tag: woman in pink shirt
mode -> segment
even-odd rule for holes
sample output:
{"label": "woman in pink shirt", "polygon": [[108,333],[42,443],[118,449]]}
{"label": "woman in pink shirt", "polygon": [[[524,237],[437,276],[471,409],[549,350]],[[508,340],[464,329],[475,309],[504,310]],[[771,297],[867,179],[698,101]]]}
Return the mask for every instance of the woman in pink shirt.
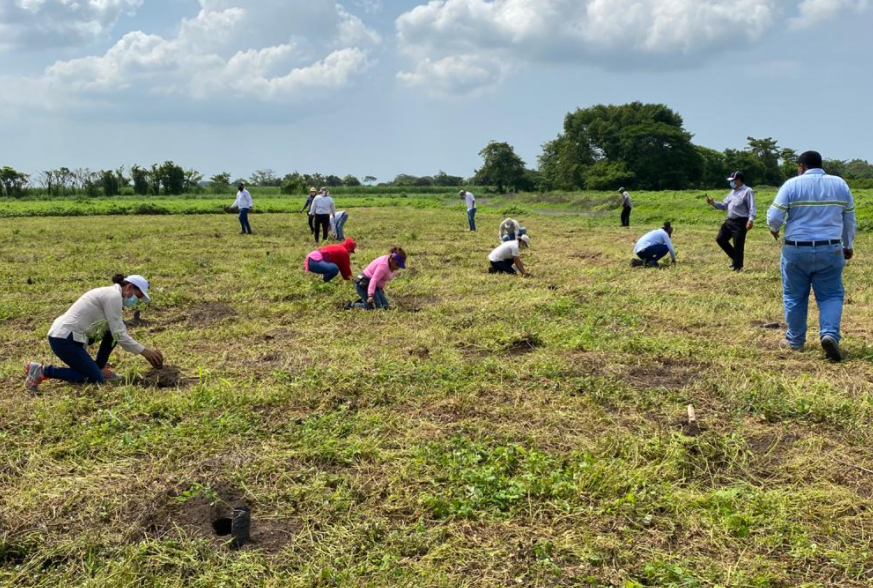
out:
{"label": "woman in pink shirt", "polygon": [[363,272],[354,280],[355,288],[360,300],[347,305],[346,308],[360,308],[369,309],[378,308],[386,310],[390,307],[384,292],[384,286],[392,279],[397,271],[406,267],[406,253],[401,247],[393,247],[388,254],[380,257],[371,262]]}

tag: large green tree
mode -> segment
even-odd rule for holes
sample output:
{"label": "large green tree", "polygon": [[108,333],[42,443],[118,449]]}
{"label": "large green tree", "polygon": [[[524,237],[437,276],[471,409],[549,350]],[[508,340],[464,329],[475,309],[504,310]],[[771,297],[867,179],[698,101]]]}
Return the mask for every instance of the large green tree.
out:
{"label": "large green tree", "polygon": [[780,149],[776,140],[770,138],[758,139],[751,137],[747,137],[749,151],[757,157],[764,169],[763,183],[773,186],[778,186],[782,184],[786,177],[780,165]]}
{"label": "large green tree", "polygon": [[[564,189],[600,186],[604,177],[612,176],[618,178],[624,174],[633,174],[628,186],[643,189],[680,189],[699,184],[704,174],[704,161],[691,142],[692,135],[684,130],[682,117],[665,105],[634,103],[622,105],[600,105],[575,111],[565,117],[563,133],[555,140],[545,145],[540,161],[540,170],[547,182]],[[595,171],[586,170],[599,162]],[[603,161],[615,164],[608,167]]]}
{"label": "large green tree", "polygon": [[490,141],[488,145],[481,150],[479,154],[484,160],[483,165],[476,173],[476,184],[495,186],[498,192],[503,193],[509,190],[517,190],[523,186],[525,182],[526,172],[525,163],[515,152],[512,146],[505,142]]}

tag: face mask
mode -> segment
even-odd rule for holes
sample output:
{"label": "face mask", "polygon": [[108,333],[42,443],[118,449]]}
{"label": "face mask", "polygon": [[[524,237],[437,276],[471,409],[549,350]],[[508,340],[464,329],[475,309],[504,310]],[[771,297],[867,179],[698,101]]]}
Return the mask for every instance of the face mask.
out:
{"label": "face mask", "polygon": [[737,185],[735,181],[731,181],[730,183],[730,187],[733,189],[736,189]]}
{"label": "face mask", "polygon": [[139,301],[138,297],[136,296],[131,296],[129,297],[124,299],[123,304],[124,307],[132,307],[136,305]]}

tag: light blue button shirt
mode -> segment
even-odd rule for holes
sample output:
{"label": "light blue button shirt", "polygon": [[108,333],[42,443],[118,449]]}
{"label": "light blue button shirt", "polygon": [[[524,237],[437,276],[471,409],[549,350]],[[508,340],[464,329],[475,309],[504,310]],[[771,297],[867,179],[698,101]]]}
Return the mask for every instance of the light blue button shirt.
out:
{"label": "light blue button shirt", "polygon": [[666,245],[670,253],[672,259],[675,260],[676,255],[669,235],[662,229],[658,229],[645,234],[636,244],[634,250],[635,255],[651,246],[661,244]]}
{"label": "light blue button shirt", "polygon": [[852,249],[856,228],[856,220],[854,199],[848,186],[844,180],[836,176],[827,175],[822,169],[811,169],[801,176],[790,179],[781,187],[767,214],[767,223],[772,231],[778,232],[785,222],[785,239],[793,241],[812,241],[841,240],[845,249]]}
{"label": "light blue button shirt", "polygon": [[729,219],[743,218],[747,218],[754,221],[757,216],[757,212],[754,191],[746,185],[730,192],[722,203],[714,202],[713,205],[716,209],[727,211]]}

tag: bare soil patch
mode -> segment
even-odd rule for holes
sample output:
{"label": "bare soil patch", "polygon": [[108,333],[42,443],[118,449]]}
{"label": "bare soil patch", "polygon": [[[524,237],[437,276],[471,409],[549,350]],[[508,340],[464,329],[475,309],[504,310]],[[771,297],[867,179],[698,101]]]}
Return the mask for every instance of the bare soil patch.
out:
{"label": "bare soil patch", "polygon": [[274,553],[280,551],[293,537],[299,529],[299,523],[292,520],[259,519],[258,512],[239,490],[230,485],[220,482],[206,486],[179,487],[166,493],[157,500],[157,509],[142,519],[141,532],[149,537],[162,538],[179,532],[208,539],[219,549],[228,549],[232,548],[230,530],[234,507],[247,507],[251,514],[250,541],[241,547],[242,550],[258,550]]}
{"label": "bare soil patch", "polygon": [[694,380],[700,377],[705,370],[705,366],[696,362],[666,358],[662,358],[651,363],[635,366],[628,369],[623,377],[626,382],[637,388],[656,388],[679,389],[685,388]]}
{"label": "bare soil patch", "polygon": [[197,326],[209,326],[220,322],[228,318],[237,316],[236,312],[230,305],[220,302],[200,304],[191,308],[188,314],[188,323]]}
{"label": "bare soil patch", "polygon": [[160,368],[153,368],[140,377],[134,379],[134,384],[147,387],[162,388],[177,388],[190,386],[197,378],[192,376],[186,376],[178,367],[166,365]]}

